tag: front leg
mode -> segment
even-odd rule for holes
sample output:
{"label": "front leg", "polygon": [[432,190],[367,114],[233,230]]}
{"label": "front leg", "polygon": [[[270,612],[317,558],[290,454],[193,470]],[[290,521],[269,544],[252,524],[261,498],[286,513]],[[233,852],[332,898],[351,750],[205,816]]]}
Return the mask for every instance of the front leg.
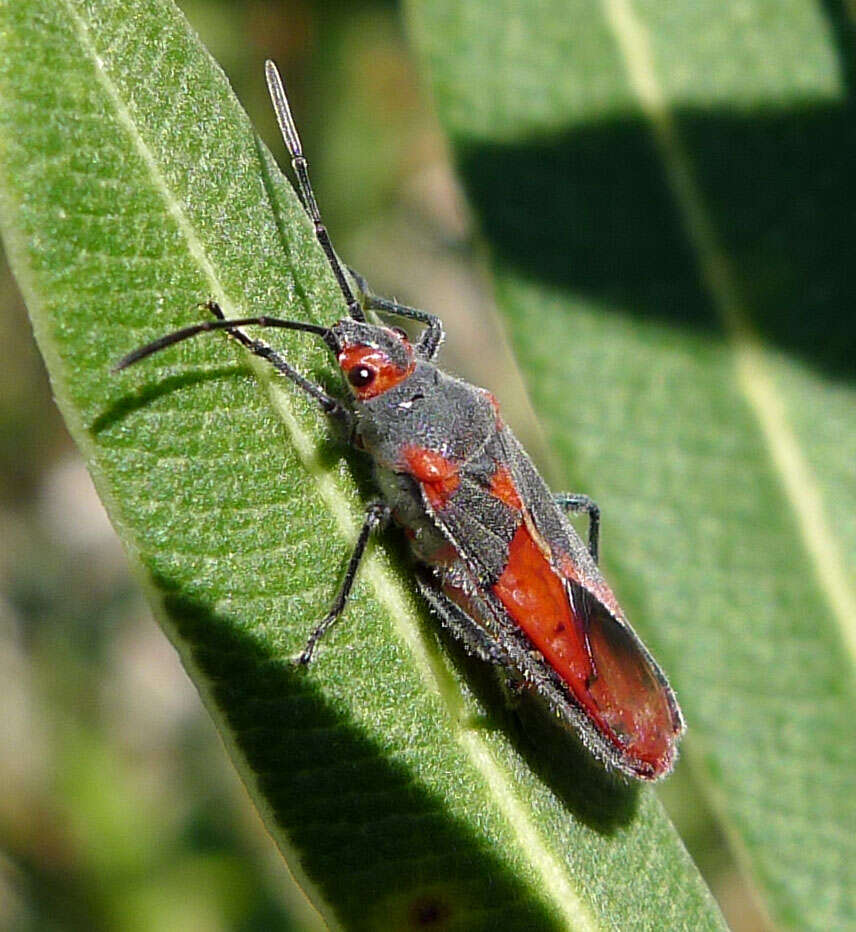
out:
{"label": "front leg", "polygon": [[416,345],[417,354],[429,362],[435,358],[445,337],[444,327],[439,317],[426,311],[401,304],[396,301],[381,297],[372,292],[365,278],[349,266],[348,270],[356,283],[363,299],[362,305],[365,309],[376,310],[391,315],[414,320],[426,326]]}
{"label": "front leg", "polygon": [[[352,413],[341,401],[328,394],[323,388],[302,375],[293,367],[272,347],[264,341],[252,338],[237,327],[228,329],[226,333],[255,355],[265,360],[294,384],[319,403],[324,413],[342,423],[347,436],[352,436],[354,428]],[[226,318],[217,301],[211,300],[200,305],[208,310],[220,321]]]}
{"label": "front leg", "polygon": [[559,493],[554,496],[555,503],[567,511],[576,514],[584,512],[589,515],[589,551],[596,565],[598,561],[599,541],[600,510],[596,503],[588,496],[583,494]]}

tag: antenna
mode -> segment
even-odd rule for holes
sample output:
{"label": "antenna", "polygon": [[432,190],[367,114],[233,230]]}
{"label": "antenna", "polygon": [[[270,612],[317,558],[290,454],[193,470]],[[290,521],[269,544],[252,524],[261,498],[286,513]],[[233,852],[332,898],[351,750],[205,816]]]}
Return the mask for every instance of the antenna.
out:
{"label": "antenna", "polygon": [[[236,327],[254,325],[265,327],[275,327],[309,332],[321,336],[335,352],[337,347],[333,333],[329,328],[307,323],[262,316],[228,320],[224,319],[210,320],[174,331],[138,348],[125,356],[113,368],[113,372],[118,372],[159,351],[200,334],[223,329],[230,331]],[[220,313],[219,306],[212,302],[207,305],[210,310]]]}
{"label": "antenna", "polygon": [[273,61],[267,59],[265,66],[267,84],[281,134],[291,157],[292,164],[298,183],[301,199],[307,214],[314,225],[316,237],[322,248],[333,271],[347,305],[350,317],[358,321],[367,321],[362,307],[353,294],[344,269],[334,250],[327,230],[322,220],[308,173],[308,165],[294,121],[279,71]]}

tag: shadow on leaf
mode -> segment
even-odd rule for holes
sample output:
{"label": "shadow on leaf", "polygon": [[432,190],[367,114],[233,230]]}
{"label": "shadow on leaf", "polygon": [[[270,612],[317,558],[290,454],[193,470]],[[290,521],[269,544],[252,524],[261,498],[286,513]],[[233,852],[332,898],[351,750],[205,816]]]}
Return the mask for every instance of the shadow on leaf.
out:
{"label": "shadow on leaf", "polygon": [[[789,112],[681,111],[675,118],[718,241],[727,255],[745,313],[765,341],[837,378],[856,377],[856,278],[853,274],[856,190],[853,155],[856,150],[856,113],[851,105],[806,105]],[[716,333],[722,332],[722,321],[699,275],[698,262],[647,123],[631,115],[625,119],[577,127],[556,137],[503,145],[461,143],[457,157],[483,231],[500,265],[556,286],[612,310]]]}
{"label": "shadow on leaf", "polygon": [[128,416],[145,408],[158,399],[185,388],[237,377],[248,377],[247,368],[237,365],[219,367],[202,371],[191,371],[152,382],[133,392],[124,395],[115,401],[94,420],[90,428],[91,433],[95,436],[118,423]]}
{"label": "shadow on leaf", "polygon": [[393,898],[404,923],[396,928],[496,928],[500,920],[509,928],[547,930],[561,926],[502,860],[496,858],[475,828],[449,815],[443,800],[421,787],[408,767],[390,760],[388,753],[330,703],[307,671],[295,666],[289,658],[272,653],[230,619],[179,593],[171,580],[155,574],[154,581],[164,593],[164,606],[179,637],[190,646],[193,662],[203,675],[277,822],[286,830],[308,876],[315,881],[328,901],[337,903],[348,928],[378,928],[375,921]]}

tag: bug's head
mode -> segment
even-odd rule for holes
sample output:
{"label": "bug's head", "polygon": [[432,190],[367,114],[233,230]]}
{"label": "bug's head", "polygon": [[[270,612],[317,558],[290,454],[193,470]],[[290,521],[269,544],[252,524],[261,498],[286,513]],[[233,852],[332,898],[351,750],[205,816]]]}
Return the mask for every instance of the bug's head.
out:
{"label": "bug's head", "polygon": [[415,365],[415,352],[404,331],[399,328],[382,327],[347,318],[338,323],[330,329],[337,343],[337,358],[344,377],[356,398],[361,401],[366,401],[379,395],[397,385],[412,373]]}

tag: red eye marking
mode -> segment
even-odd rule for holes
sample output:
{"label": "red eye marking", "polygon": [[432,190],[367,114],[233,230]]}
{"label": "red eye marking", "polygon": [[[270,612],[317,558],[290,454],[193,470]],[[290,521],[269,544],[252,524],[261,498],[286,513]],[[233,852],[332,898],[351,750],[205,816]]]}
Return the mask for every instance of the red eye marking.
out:
{"label": "red eye marking", "polygon": [[[412,360],[407,367],[401,367],[391,362],[386,354],[376,348],[358,344],[345,347],[339,354],[338,359],[339,365],[354,388],[356,396],[363,401],[376,397],[398,384],[411,374],[416,366]],[[374,373],[374,377],[362,378],[362,370]],[[354,378],[350,377],[351,371],[355,373]]]}
{"label": "red eye marking", "polygon": [[491,480],[490,490],[490,494],[497,498],[513,509],[518,510],[522,510],[522,503],[513,481],[510,471],[507,466],[502,465],[496,469]]}
{"label": "red eye marking", "polygon": [[428,500],[434,508],[441,509],[446,503],[459,485],[458,466],[439,453],[416,445],[404,447],[403,455],[409,471],[422,485]]}

